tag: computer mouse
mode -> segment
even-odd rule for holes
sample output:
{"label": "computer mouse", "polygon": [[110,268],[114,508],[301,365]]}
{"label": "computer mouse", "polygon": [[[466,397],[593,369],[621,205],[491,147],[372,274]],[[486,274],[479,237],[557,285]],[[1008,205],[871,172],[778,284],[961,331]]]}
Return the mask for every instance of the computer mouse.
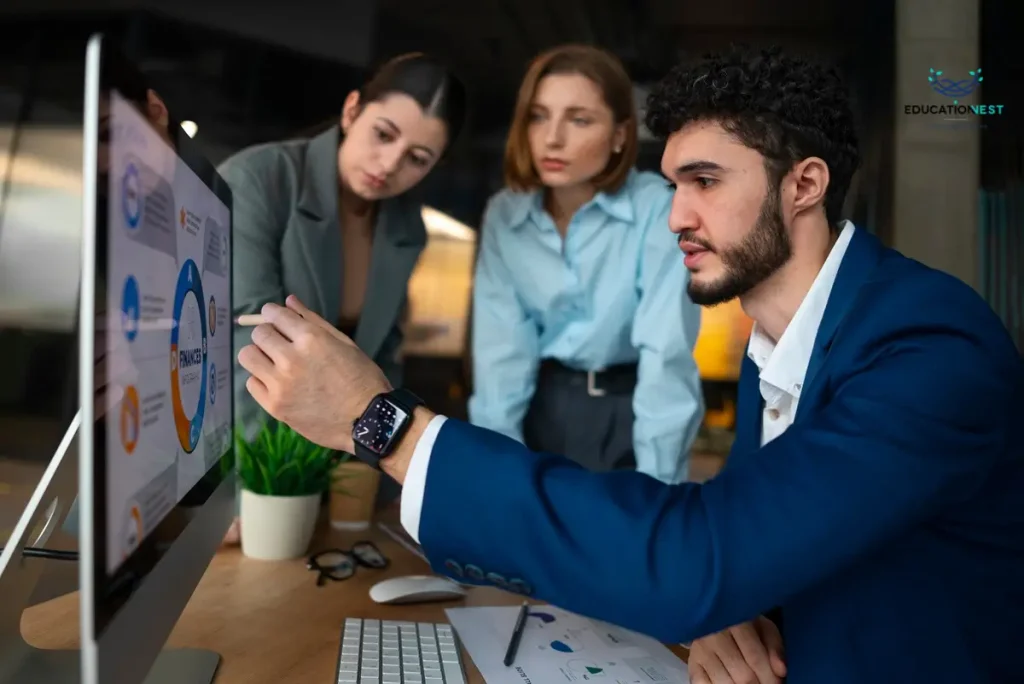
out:
{"label": "computer mouse", "polygon": [[378,603],[391,604],[400,604],[452,600],[462,598],[466,595],[466,590],[457,583],[439,576],[417,575],[412,575],[387,579],[379,582],[372,586],[369,592],[371,599]]}

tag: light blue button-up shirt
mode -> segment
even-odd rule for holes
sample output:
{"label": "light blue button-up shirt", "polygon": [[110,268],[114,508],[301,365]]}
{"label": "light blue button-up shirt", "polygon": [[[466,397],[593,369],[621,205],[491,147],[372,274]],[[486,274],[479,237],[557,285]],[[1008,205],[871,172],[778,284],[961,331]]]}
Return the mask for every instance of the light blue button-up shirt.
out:
{"label": "light blue button-up shirt", "polygon": [[474,284],[473,333],[474,392],[468,403],[471,422],[523,441],[522,424],[533,395],[540,361],[550,357],[578,370],[597,370],[621,363],[638,362],[638,380],[634,394],[634,450],[638,470],[671,484],[687,477],[689,453],[703,417],[704,405],[699,373],[693,355],[700,324],[700,310],[686,295],[688,276],[677,241],[667,226],[672,194],[659,174],[633,171],[621,189],[614,194],[600,193],[578,210],[570,222],[564,241],[543,206],[541,192],[517,193],[505,189],[491,198],[484,213]]}

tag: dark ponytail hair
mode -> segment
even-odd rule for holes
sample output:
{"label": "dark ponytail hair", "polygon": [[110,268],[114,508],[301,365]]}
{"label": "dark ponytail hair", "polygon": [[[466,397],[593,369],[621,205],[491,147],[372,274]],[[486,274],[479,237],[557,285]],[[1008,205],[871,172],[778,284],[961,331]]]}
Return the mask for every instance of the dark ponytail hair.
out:
{"label": "dark ponytail hair", "polygon": [[407,95],[415,100],[427,115],[441,120],[446,125],[448,136],[448,149],[454,144],[464,126],[467,113],[467,96],[465,87],[461,80],[441,61],[423,53],[409,53],[392,58],[379,67],[359,91],[361,104],[384,100],[388,95],[399,93]]}

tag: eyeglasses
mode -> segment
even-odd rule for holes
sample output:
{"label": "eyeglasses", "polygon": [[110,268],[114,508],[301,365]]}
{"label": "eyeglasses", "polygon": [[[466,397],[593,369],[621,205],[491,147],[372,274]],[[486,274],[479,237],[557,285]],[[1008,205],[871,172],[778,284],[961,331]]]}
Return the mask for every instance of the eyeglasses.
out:
{"label": "eyeglasses", "polygon": [[307,569],[318,572],[317,586],[323,586],[327,579],[338,581],[347,579],[354,575],[358,566],[376,569],[382,569],[388,567],[389,561],[371,541],[362,541],[354,544],[351,550],[337,549],[330,549],[318,552],[310,557],[307,563]]}

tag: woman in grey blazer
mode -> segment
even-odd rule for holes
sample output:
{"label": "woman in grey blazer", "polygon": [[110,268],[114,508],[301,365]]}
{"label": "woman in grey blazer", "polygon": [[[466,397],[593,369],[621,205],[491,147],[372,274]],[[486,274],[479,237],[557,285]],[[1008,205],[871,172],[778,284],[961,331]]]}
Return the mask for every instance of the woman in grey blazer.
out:
{"label": "woman in grey blazer", "polygon": [[[417,53],[396,57],[382,66],[362,88],[347,95],[339,123],[313,138],[258,145],[240,151],[222,163],[219,170],[234,192],[234,273],[233,284],[234,315],[257,313],[268,301],[283,304],[286,295],[293,294],[324,318],[333,321],[382,367],[394,386],[402,385],[401,322],[409,277],[427,240],[419,204],[406,194],[428,174],[454,141],[464,123],[466,104],[465,87],[444,65],[427,55]],[[234,391],[236,421],[250,437],[267,416],[245,389],[246,373],[237,373]],[[235,353],[249,341],[248,329],[237,331]]]}

